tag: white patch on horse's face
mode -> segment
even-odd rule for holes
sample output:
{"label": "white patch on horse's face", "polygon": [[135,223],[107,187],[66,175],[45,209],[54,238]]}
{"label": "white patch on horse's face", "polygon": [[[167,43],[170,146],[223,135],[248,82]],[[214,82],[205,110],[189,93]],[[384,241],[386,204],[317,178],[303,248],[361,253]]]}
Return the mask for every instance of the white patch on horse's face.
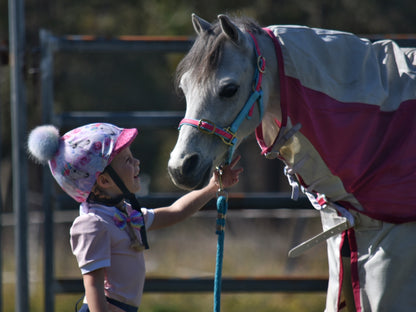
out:
{"label": "white patch on horse's face", "polygon": [[[184,93],[187,105],[185,117],[198,120],[203,119],[209,120],[217,126],[223,128],[229,127],[243,107],[252,91],[252,86],[254,71],[253,65],[254,59],[252,46],[248,44],[243,47],[238,47],[230,42],[226,42],[223,55],[218,69],[213,76],[201,82],[190,72],[185,73],[181,78],[180,86]],[[177,143],[171,154],[168,167],[171,178],[177,186],[187,189],[200,188],[208,182],[213,168],[223,162],[230,148],[218,137],[204,133],[193,127],[183,126],[180,131]],[[242,123],[237,133],[238,145],[249,134],[253,131],[259,121],[258,110],[255,110],[253,118]]]}

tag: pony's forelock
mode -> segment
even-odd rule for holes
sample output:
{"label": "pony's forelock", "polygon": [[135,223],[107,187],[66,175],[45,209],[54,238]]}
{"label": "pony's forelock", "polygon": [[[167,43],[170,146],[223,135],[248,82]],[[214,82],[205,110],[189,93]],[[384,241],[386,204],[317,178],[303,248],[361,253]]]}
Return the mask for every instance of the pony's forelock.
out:
{"label": "pony's forelock", "polygon": [[[202,82],[214,73],[221,59],[224,43],[227,39],[227,37],[222,31],[218,21],[211,25],[211,28],[198,35],[192,47],[188,53],[179,64],[176,71],[176,77],[175,82],[177,90],[179,89],[179,85],[182,77],[188,71],[197,82]],[[231,21],[243,31],[249,31],[253,33],[258,33],[262,32],[261,27],[252,19],[245,17],[230,17]]]}

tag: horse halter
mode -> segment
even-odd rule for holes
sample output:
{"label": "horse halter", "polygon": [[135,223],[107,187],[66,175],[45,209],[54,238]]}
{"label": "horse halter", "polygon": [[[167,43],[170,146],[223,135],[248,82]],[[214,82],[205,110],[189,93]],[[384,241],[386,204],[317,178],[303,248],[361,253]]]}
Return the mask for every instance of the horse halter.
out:
{"label": "horse halter", "polygon": [[180,130],[183,125],[186,125],[194,127],[204,133],[218,136],[225,144],[229,146],[229,152],[226,164],[230,164],[237,142],[237,131],[244,119],[251,119],[255,104],[258,103],[260,121],[262,120],[264,112],[263,96],[263,92],[261,88],[262,78],[265,72],[266,60],[261,54],[256,38],[251,32],[248,32],[253,41],[256,60],[256,66],[253,81],[253,90],[244,106],[230,126],[225,128],[218,127],[215,123],[205,119],[199,119],[201,120],[185,118],[180,122],[178,129]]}

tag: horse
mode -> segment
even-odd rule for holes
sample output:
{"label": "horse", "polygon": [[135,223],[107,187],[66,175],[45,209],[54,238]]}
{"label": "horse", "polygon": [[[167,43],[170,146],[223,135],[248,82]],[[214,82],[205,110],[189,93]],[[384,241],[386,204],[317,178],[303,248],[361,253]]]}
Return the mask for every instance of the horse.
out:
{"label": "horse", "polygon": [[297,254],[321,241],[327,241],[328,249],[329,279],[325,311],[338,311],[346,304],[350,311],[395,311],[400,305],[400,311],[412,311],[416,305],[416,297],[411,293],[416,285],[416,244],[407,239],[416,235],[416,195],[413,190],[416,186],[416,129],[412,126],[416,120],[416,49],[401,48],[392,40],[371,41],[346,32],[295,25],[275,25],[263,27],[253,20],[245,17],[236,18],[221,14],[213,24],[193,14],[192,23],[197,36],[192,47],[176,68],[177,85],[186,98],[186,113],[179,126],[179,134],[168,163],[168,172],[174,184],[183,189],[197,189],[206,184],[214,168],[231,160],[234,152],[246,137],[254,132],[262,154],[271,159],[279,159],[285,163],[285,172],[296,196],[300,190],[307,195],[314,207],[320,210],[324,232],[294,250]]}

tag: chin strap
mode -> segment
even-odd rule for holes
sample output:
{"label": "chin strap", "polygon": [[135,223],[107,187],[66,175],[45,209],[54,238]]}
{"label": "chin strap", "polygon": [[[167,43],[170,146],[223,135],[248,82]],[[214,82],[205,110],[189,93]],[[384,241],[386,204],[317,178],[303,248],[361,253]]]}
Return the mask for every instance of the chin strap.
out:
{"label": "chin strap", "polygon": [[[129,201],[133,209],[137,211],[143,216],[140,205],[135,195],[129,191],[119,176],[111,166],[112,165],[110,165],[106,167],[106,171],[110,176],[123,193],[122,197]],[[145,224],[140,228],[140,233],[143,244],[145,248],[145,249],[149,249],[149,245],[148,244]],[[144,224],[144,216],[143,218],[143,222]]]}

